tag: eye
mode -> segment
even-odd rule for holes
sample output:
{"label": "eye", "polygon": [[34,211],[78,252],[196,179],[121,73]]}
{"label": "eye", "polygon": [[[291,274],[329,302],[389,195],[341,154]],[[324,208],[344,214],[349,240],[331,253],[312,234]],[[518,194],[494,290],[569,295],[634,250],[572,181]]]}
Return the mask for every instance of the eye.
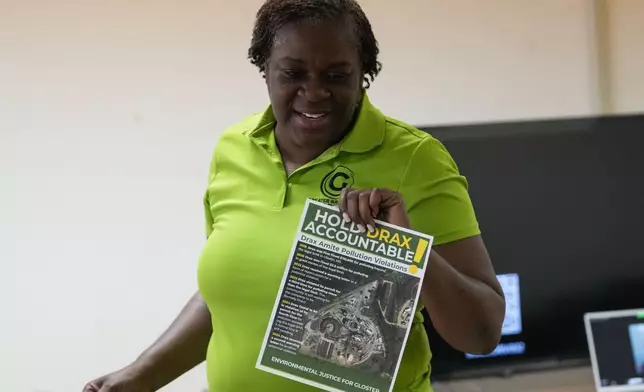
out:
{"label": "eye", "polygon": [[302,77],[304,73],[302,70],[292,69],[286,69],[281,71],[282,76],[287,79],[298,79]]}
{"label": "eye", "polygon": [[348,73],[340,72],[331,72],[327,74],[327,78],[331,81],[342,81],[348,78],[349,74]]}

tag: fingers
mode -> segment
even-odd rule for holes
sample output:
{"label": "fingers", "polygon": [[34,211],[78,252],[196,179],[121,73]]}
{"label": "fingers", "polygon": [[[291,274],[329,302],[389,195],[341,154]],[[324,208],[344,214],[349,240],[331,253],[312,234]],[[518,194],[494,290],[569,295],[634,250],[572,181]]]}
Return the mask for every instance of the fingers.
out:
{"label": "fingers", "polygon": [[[355,222],[358,226],[361,232],[363,232],[366,230],[365,225],[366,227],[365,221],[364,223],[360,214],[359,204],[360,202],[359,198],[360,192],[355,190],[348,190],[345,195],[346,203],[346,210],[344,211],[348,216],[350,221]],[[345,218],[346,221],[346,215]]]}
{"label": "fingers", "polygon": [[361,220],[366,227],[369,232],[375,231],[375,227],[374,214],[371,207],[370,203],[370,199],[372,192],[364,191],[359,193],[358,199],[359,201],[359,207],[358,207]]}
{"label": "fingers", "polygon": [[367,229],[371,232],[375,231],[375,218],[378,213],[380,200],[381,196],[373,190],[357,190],[345,188],[342,192],[340,198],[339,207],[346,222],[353,222],[357,224],[359,229],[364,233]]}
{"label": "fingers", "polygon": [[343,215],[344,220],[348,222],[352,220],[351,219],[347,211],[348,211],[347,206],[347,194],[350,190],[347,188],[343,188],[341,192],[339,202],[339,206],[338,206]]}
{"label": "fingers", "polygon": [[94,381],[91,382],[85,385],[82,392],[99,392],[99,388],[95,383]]}
{"label": "fingers", "polygon": [[383,193],[382,191],[378,189],[374,189],[370,194],[369,200],[369,204],[371,208],[373,218],[376,219],[380,213],[380,206],[384,199]]}
{"label": "fingers", "polygon": [[[86,384],[82,392],[110,392],[115,390],[113,384],[109,380],[109,374],[98,378]],[[122,390],[117,388],[115,389]]]}
{"label": "fingers", "polygon": [[101,388],[96,391],[99,392],[106,392],[123,391],[127,391],[131,390],[131,388],[115,385],[108,382],[102,384]]}

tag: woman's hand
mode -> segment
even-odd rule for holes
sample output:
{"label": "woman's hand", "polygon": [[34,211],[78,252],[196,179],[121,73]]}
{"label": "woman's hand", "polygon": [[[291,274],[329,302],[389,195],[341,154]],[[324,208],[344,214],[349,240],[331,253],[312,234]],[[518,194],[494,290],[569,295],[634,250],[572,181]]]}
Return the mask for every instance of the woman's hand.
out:
{"label": "woman's hand", "polygon": [[[426,269],[431,271],[424,280],[421,292],[421,298],[437,331],[451,346],[463,352],[478,354],[488,354],[494,350],[499,342],[505,310],[505,303],[502,292],[481,236],[479,235],[433,247]],[[351,221],[371,231],[375,228],[375,218],[405,228],[411,229],[404,201],[400,194],[392,190],[379,188],[358,190],[345,188],[340,195],[339,206],[345,220]]]}
{"label": "woman's hand", "polygon": [[339,204],[340,211],[342,212],[345,220],[354,222],[359,225],[361,229],[370,231],[371,232],[375,230],[375,219],[381,220],[391,224],[406,228],[410,228],[409,218],[406,211],[405,203],[400,194],[389,189],[381,188],[365,189],[359,190],[348,188],[344,188],[341,194]]}
{"label": "woman's hand", "polygon": [[208,346],[212,333],[212,322],[211,314],[200,293],[196,292],[164,333],[131,364],[124,368],[91,381],[84,387],[83,392],[150,392],[159,390],[205,360]]}
{"label": "woman's hand", "polygon": [[83,392],[152,392],[153,388],[148,385],[144,380],[142,371],[138,370],[136,365],[130,365],[130,366],[110,374],[98,378],[90,382],[84,387]]}

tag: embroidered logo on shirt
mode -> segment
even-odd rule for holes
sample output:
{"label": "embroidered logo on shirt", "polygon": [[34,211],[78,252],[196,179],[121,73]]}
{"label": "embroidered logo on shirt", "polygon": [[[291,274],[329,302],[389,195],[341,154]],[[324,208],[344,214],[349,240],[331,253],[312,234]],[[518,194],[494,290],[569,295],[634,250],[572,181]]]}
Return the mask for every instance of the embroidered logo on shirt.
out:
{"label": "embroidered logo on shirt", "polygon": [[354,178],[354,173],[347,167],[342,165],[337,167],[323,178],[320,187],[322,194],[329,199],[338,199],[343,189],[352,187],[355,181]]}

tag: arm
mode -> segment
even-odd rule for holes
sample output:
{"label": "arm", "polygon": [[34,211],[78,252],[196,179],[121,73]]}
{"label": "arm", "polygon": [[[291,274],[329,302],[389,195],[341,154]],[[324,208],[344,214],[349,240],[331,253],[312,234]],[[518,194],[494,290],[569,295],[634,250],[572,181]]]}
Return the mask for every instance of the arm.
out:
{"label": "arm", "polygon": [[410,226],[414,229],[434,236],[435,244],[428,261],[421,297],[435,328],[445,341],[457,350],[474,354],[484,354],[493,351],[499,343],[505,310],[505,299],[483,240],[474,209],[468,190],[468,182],[447,150],[438,140],[428,137],[419,144],[411,157],[400,187],[409,214]]}
{"label": "arm", "polygon": [[177,317],[163,334],[146,350],[137,359],[132,366],[139,370],[141,376],[153,390],[158,390],[205,360],[208,344],[212,334],[212,327],[210,313],[201,295],[197,292],[188,302]]}
{"label": "arm", "polygon": [[501,287],[497,279],[489,257],[481,236],[475,236],[470,238],[436,246],[430,255],[426,275],[421,292],[421,297],[436,330],[449,344],[458,350],[474,354],[486,354],[492,352],[498,344],[501,336],[501,329],[505,313],[505,301]]}
{"label": "arm", "polygon": [[[117,371],[100,377],[91,381],[85,385],[83,392],[125,392],[156,391],[173,381],[205,360],[209,343],[212,333],[211,314],[200,293],[196,292],[191,298],[165,332],[130,365]],[[206,220],[206,233],[208,237],[212,231],[213,220],[209,206],[208,191],[203,198]],[[210,181],[214,180],[215,168],[215,158],[213,154],[210,170]]]}
{"label": "arm", "polygon": [[[437,331],[450,345],[458,350],[474,354],[489,353],[495,349],[501,337],[501,329],[505,313],[505,303],[504,296],[481,236],[477,235],[464,239],[436,246],[430,254],[426,274],[421,291],[421,298]],[[399,193],[385,189],[373,189],[361,190],[343,189],[340,202],[340,210],[347,214],[347,219],[363,225],[363,229],[375,226],[374,216],[381,216],[385,221],[406,228],[412,228],[402,197]]]}
{"label": "arm", "polygon": [[85,385],[83,392],[124,392],[155,391],[170,383],[189,370],[205,360],[208,345],[212,332],[210,314],[200,294],[196,293],[189,301],[177,317],[165,332],[129,366],[91,381]]}
{"label": "arm", "polygon": [[490,353],[496,347],[500,339],[503,320],[505,313],[505,300],[487,251],[480,234],[474,210],[467,191],[467,181],[459,172],[455,162],[441,143],[432,138],[425,138],[418,146],[410,158],[398,192],[388,189],[344,190],[340,200],[340,209],[347,214],[349,219],[368,228],[374,226],[374,216],[393,224],[433,235],[435,244],[430,254],[421,294],[421,298],[438,333],[453,347],[461,351],[476,354]]}

